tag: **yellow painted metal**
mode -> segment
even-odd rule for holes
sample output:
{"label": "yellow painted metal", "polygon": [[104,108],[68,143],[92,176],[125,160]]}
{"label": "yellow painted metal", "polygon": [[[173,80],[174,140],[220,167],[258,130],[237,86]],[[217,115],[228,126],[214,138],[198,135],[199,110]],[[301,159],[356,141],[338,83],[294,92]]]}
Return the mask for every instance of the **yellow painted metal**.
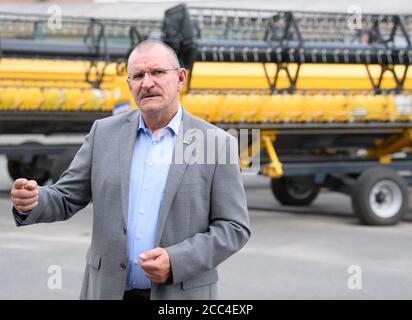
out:
{"label": "yellow painted metal", "polygon": [[[267,89],[267,83],[262,64],[250,63],[196,63],[193,71],[191,87],[197,90],[183,93],[181,97],[182,103],[190,112],[208,121],[232,123],[244,122],[253,123],[279,123],[290,122],[295,123],[322,122],[407,121],[412,119],[411,96],[379,95],[359,93],[320,92],[308,94],[299,93],[289,94],[271,94],[267,91],[253,89]],[[119,74],[115,64],[108,65],[100,89],[94,89],[85,80],[85,73],[89,66],[87,61],[62,61],[27,59],[1,59],[0,64],[0,110],[97,111],[110,111],[118,103],[129,103],[136,108],[129,92],[124,68]],[[307,88],[358,89],[370,86],[365,67],[356,65],[302,65],[298,86]],[[272,79],[276,68],[274,64],[266,64],[269,75]],[[410,71],[404,85],[412,87]],[[374,77],[378,77],[379,66],[371,69]],[[291,64],[290,68],[293,75],[295,66]],[[282,83],[282,74],[279,79],[280,83],[287,85],[287,81]],[[227,90],[233,87],[237,90]]]}
{"label": "yellow painted metal", "polygon": [[263,145],[266,150],[270,160],[269,164],[266,165],[262,167],[262,173],[270,177],[280,177],[284,174],[283,173],[282,165],[278,158],[277,154],[273,145],[274,139],[275,141],[275,136],[272,131],[272,133],[270,134],[263,134],[262,133],[261,138]]}
{"label": "yellow painted metal", "polygon": [[[89,62],[83,61],[62,61],[27,59],[0,59],[0,110],[43,111],[111,111],[117,103],[129,103],[133,106],[133,100],[129,92],[125,75],[117,73],[116,64],[109,64],[105,70],[103,80],[99,89],[92,88],[91,84],[87,83],[85,74],[89,67]],[[90,81],[96,80],[95,73],[91,72]],[[103,69],[103,63],[97,64],[97,69]]]}
{"label": "yellow painted metal", "polygon": [[0,103],[0,108],[3,110],[9,110],[18,109],[20,105],[20,101],[18,88],[14,87],[12,88],[2,88],[2,92],[0,92],[1,96]]}
{"label": "yellow painted metal", "polygon": [[66,94],[66,98],[63,103],[61,107],[62,111],[74,111],[79,110],[81,106],[83,103],[82,95],[82,91],[81,89],[73,88],[68,88],[70,89],[61,90]]}
{"label": "yellow painted metal", "polygon": [[[269,89],[268,83],[262,63],[223,63],[203,62],[201,63],[195,63],[192,72],[191,88],[194,89]],[[297,84],[297,89],[308,90],[314,89],[357,90],[372,90],[373,87],[369,79],[366,67],[364,65],[344,64],[303,64],[300,68]],[[386,89],[392,88],[396,85],[390,72],[385,72],[382,83],[382,88]],[[280,71],[277,86],[278,89],[287,88],[290,84],[285,71]],[[269,79],[273,82],[276,72],[277,64],[265,64]],[[373,79],[377,84],[381,70],[380,66],[370,66],[370,71]],[[404,84],[404,89],[412,89],[412,69],[409,69]],[[396,66],[395,71],[400,79],[406,67],[403,66]],[[290,64],[288,68],[292,76],[296,74],[297,64]]]}
{"label": "yellow painted metal", "polygon": [[0,89],[0,110],[39,111],[111,111],[116,103],[123,101],[130,101],[129,98],[121,97],[116,90],[85,89],[65,88],[53,88],[47,89],[31,88],[4,87]]}
{"label": "yellow painted metal", "polygon": [[[250,167],[250,161],[256,154],[260,152],[263,147],[266,150],[269,157],[270,161],[267,165],[265,165],[261,168],[261,172],[266,175],[272,177],[280,177],[283,175],[283,171],[281,162],[280,162],[273,144],[276,138],[276,130],[261,130],[260,134],[260,138],[253,142],[245,149],[240,151],[240,166],[242,169],[246,169]],[[259,144],[259,148],[256,147],[256,144]]]}
{"label": "yellow painted metal", "polygon": [[370,148],[366,151],[368,156],[377,158],[383,163],[387,163],[391,161],[390,157],[388,155],[401,151],[405,148],[410,147],[412,143],[412,128],[408,128],[403,131],[403,134],[393,135],[384,140],[376,141],[376,148]]}
{"label": "yellow painted metal", "polygon": [[57,107],[55,106],[60,106],[63,102],[64,96],[61,90],[60,90],[56,88],[52,88],[48,90],[45,90],[45,98],[43,103],[40,108],[42,110],[53,110]]}
{"label": "yellow painted metal", "polygon": [[43,94],[39,88],[29,88],[26,90],[21,89],[22,93],[21,95],[22,101],[22,102],[20,106],[21,109],[28,110],[32,109],[33,110],[39,109],[42,104],[44,104],[45,98]]}
{"label": "yellow painted metal", "polygon": [[257,154],[261,152],[262,144],[262,139],[259,133],[259,137],[252,141],[248,146],[244,148],[239,150],[240,166],[242,169],[246,169],[250,168],[252,164],[252,160]]}
{"label": "yellow painted metal", "polygon": [[[214,122],[237,123],[241,122],[256,123],[305,123],[312,122],[316,123],[339,122],[356,122],[377,121],[384,122],[407,121],[412,120],[412,96],[380,95],[367,94],[363,95],[322,95],[286,94],[278,95],[234,93],[223,94],[209,93],[188,93],[182,96],[182,104],[192,113],[206,120]],[[401,105],[398,98],[403,98]]]}
{"label": "yellow painted metal", "polygon": [[392,160],[390,156],[388,155],[383,155],[378,158],[380,159],[378,159],[381,164],[387,164],[391,163]]}
{"label": "yellow painted metal", "polygon": [[[410,96],[402,96],[403,102],[407,101],[407,105],[400,105],[397,101],[398,96],[390,95],[383,96],[375,95],[304,95],[300,94],[286,95],[244,94],[188,93],[182,96],[182,103],[187,110],[199,117],[212,122],[237,123],[241,122],[256,123],[299,123],[356,122],[377,121],[386,122],[407,121],[412,120],[412,100]],[[115,86],[111,89],[43,88],[18,86],[0,87],[0,110],[50,110],[70,111],[83,110],[87,111],[98,110],[110,111],[117,102],[122,101],[132,102],[131,97],[121,93],[121,89]]]}
{"label": "yellow painted metal", "polygon": [[[365,67],[361,65],[328,65],[306,64],[302,65],[297,83],[297,89],[303,89],[292,94],[271,94],[265,72],[265,67],[269,78],[273,81],[277,68],[275,64],[242,63],[195,63],[192,73],[191,91],[183,91],[181,97],[182,105],[191,113],[210,122],[221,123],[253,123],[258,128],[267,123],[350,123],[355,122],[359,123],[375,121],[385,123],[412,121],[412,95],[407,91],[412,88],[412,70],[408,71],[404,85],[405,90],[403,94],[376,95],[371,92],[372,86]],[[86,82],[85,74],[90,66],[87,61],[78,61],[23,59],[5,59],[0,59],[0,111],[65,111],[69,112],[110,111],[119,103],[129,103],[132,108],[136,108],[128,88],[125,69],[118,69],[115,64],[108,65],[99,89],[93,88],[91,84]],[[393,136],[383,141],[378,141],[375,148],[367,149],[367,155],[378,159],[383,163],[390,163],[392,153],[402,150],[412,150],[412,128],[407,128],[403,134]],[[269,155],[270,163],[262,168],[262,173],[272,177],[280,177],[284,173],[273,144],[276,138],[276,131],[261,130],[259,144]],[[283,70],[279,75],[276,89],[287,88],[290,84],[286,74]],[[393,88],[395,84],[390,73],[385,73],[381,88]],[[369,69],[376,83],[380,75],[380,66],[375,66]],[[288,67],[291,74],[295,74],[297,66],[291,63]],[[400,76],[405,68],[401,66],[396,66],[395,71]],[[241,162],[241,166],[246,168],[250,163]],[[89,80],[96,80],[93,71]],[[99,63],[97,69],[102,70],[103,64]]]}
{"label": "yellow painted metal", "polygon": [[[59,87],[64,86],[78,87],[80,86],[86,88],[90,86],[85,81],[85,72],[88,68],[90,63],[86,61],[62,60],[25,59],[14,59],[4,58],[0,60],[0,84],[6,84],[8,80],[14,82],[19,80],[24,81],[33,81],[31,82],[26,82],[30,85],[37,83],[42,84],[45,86],[55,86]],[[109,64],[105,71],[104,82],[112,81],[117,77],[115,64]],[[102,69],[104,64],[101,61],[96,68]]]}
{"label": "yellow painted metal", "polygon": [[201,118],[207,121],[212,121],[213,119],[220,120],[218,116],[216,116],[217,108],[222,105],[222,101],[224,98],[224,96],[212,93],[206,94],[201,93],[201,94],[194,93],[192,94],[185,94],[181,96],[181,104],[187,108],[187,106],[191,106],[190,109],[191,112]]}

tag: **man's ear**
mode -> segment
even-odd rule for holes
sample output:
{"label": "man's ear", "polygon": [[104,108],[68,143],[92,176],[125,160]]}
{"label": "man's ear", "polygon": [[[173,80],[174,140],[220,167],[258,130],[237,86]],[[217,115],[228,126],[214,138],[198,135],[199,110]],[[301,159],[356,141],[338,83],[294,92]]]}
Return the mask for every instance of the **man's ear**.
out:
{"label": "man's ear", "polygon": [[187,76],[187,70],[184,68],[180,68],[178,72],[178,91],[181,91],[184,86],[186,82]]}

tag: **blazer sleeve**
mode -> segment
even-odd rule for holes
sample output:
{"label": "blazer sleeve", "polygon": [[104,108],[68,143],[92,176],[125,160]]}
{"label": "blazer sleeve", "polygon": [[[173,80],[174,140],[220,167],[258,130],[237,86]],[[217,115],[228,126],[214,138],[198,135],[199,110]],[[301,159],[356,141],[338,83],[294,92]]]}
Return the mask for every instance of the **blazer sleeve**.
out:
{"label": "blazer sleeve", "polygon": [[39,187],[39,195],[38,206],[31,210],[26,217],[21,217],[17,212],[13,207],[13,215],[17,226],[23,226],[38,223],[44,223],[67,220],[77,212],[85,207],[91,200],[91,168],[93,152],[93,144],[97,128],[97,121],[95,121],[83,144],[75,156],[68,169],[62,175],[57,183],[49,186]]}
{"label": "blazer sleeve", "polygon": [[[244,246],[250,237],[249,221],[246,198],[241,175],[237,150],[237,140],[230,135],[229,138],[233,140],[225,144],[219,154],[218,161],[215,167],[210,191],[211,193],[210,219],[209,230],[204,233],[199,233],[188,239],[169,247],[165,248],[168,252],[172,268],[172,282],[175,284],[182,282],[201,274],[206,271],[214,268]],[[227,163],[223,159],[236,159],[238,163]]]}

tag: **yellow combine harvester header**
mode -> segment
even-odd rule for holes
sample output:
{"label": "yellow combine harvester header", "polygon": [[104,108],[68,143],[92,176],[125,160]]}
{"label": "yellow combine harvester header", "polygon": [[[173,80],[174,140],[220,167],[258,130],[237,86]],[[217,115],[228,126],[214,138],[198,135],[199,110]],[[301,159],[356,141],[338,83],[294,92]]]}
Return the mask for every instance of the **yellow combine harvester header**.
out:
{"label": "yellow combine harvester header", "polygon": [[88,63],[84,61],[67,61],[28,59],[1,59],[0,64],[0,109],[4,111],[65,111],[69,112],[86,111],[96,111],[111,112],[118,103],[129,103],[130,98],[124,77],[118,77],[116,70],[116,65],[112,64],[107,67],[100,86],[95,88],[85,81],[85,71],[88,67]]}
{"label": "yellow combine harvester header", "polygon": [[[49,29],[46,17],[29,15],[25,16],[0,15],[1,42],[0,75],[0,133],[86,133],[95,119],[136,107],[128,90],[125,64],[128,54],[136,44],[146,39],[161,39],[175,50],[183,67],[189,71],[188,83],[181,96],[181,102],[188,111],[224,129],[246,130],[249,141],[240,148],[242,168],[271,177],[271,189],[279,202],[286,205],[308,205],[315,199],[321,187],[351,195],[354,210],[363,223],[381,225],[397,223],[408,208],[408,191],[406,182],[412,183],[412,72],[409,67],[412,61],[412,15],[363,15],[356,27],[349,25],[349,14],[188,7],[181,4],[166,11],[164,21],[136,21],[63,18],[61,29]],[[55,181],[73,155],[64,160],[65,145],[48,151],[38,146],[28,145],[20,148],[7,146],[0,150],[8,156],[11,177],[30,176],[44,182],[51,176]],[[253,129],[259,132],[258,138],[253,139]]]}
{"label": "yellow combine harvester header", "polygon": [[[205,63],[194,64],[190,91],[185,90],[182,95],[182,103],[188,111],[210,122],[245,123],[261,123],[263,127],[266,123],[311,122],[319,122],[406,121],[412,120],[411,96],[405,95],[412,86],[412,70],[406,75],[403,95],[390,94],[380,95],[374,94],[366,70],[361,65],[328,65],[314,64],[302,66],[295,93],[272,94],[268,86],[263,68],[255,63]],[[0,111],[60,111],[69,112],[88,111],[111,112],[117,105],[135,107],[127,86],[125,68],[120,70],[116,64],[109,64],[98,88],[93,88],[85,80],[85,71],[88,67],[88,63],[83,61],[24,59],[3,59],[0,63]],[[392,77],[383,77],[382,88],[392,88],[394,84]],[[278,81],[280,87],[286,87],[290,85],[287,75],[281,74]],[[266,65],[270,77],[274,77],[276,65]],[[378,79],[379,67],[372,68],[372,77]]]}

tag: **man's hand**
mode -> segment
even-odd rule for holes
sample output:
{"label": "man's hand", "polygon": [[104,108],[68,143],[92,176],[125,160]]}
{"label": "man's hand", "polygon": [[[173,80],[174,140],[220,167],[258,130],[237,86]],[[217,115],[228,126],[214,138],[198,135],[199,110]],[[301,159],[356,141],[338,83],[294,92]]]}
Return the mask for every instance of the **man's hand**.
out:
{"label": "man's hand", "polygon": [[13,185],[11,193],[11,198],[14,208],[20,212],[27,212],[35,208],[38,204],[38,196],[39,194],[37,181],[33,180],[28,181],[27,179],[22,178],[15,180]]}
{"label": "man's hand", "polygon": [[155,283],[163,283],[167,281],[172,275],[170,261],[169,256],[166,250],[162,248],[158,247],[151,250],[145,252],[140,255],[140,265],[148,278]]}

